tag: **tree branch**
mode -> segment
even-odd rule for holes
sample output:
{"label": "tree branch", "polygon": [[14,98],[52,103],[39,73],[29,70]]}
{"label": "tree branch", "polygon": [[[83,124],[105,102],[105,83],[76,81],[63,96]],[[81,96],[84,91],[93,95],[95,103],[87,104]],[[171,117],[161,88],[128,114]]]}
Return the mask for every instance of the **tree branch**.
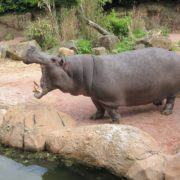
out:
{"label": "tree branch", "polygon": [[79,16],[81,17],[83,21],[91,27],[98,31],[100,34],[105,35],[109,35],[113,33],[111,33],[105,29],[103,28],[99,25],[94,22],[86,17],[84,11],[82,4],[81,3],[80,8],[78,12]]}

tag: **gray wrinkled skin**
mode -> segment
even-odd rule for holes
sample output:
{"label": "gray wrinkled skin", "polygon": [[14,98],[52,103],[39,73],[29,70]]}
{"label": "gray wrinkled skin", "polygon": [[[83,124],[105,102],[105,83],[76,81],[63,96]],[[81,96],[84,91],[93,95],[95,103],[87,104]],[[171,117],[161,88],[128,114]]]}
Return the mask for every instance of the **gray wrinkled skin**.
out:
{"label": "gray wrinkled skin", "polygon": [[97,112],[91,117],[94,119],[98,119],[104,116],[105,111],[107,111],[114,122],[119,122],[120,116],[118,109],[119,106],[129,106],[142,105],[150,103],[153,103],[160,106],[165,98],[166,100],[162,113],[167,115],[172,113],[176,93],[180,91],[180,56],[167,50],[159,48],[149,48],[141,49],[114,55],[97,56],[87,55],[78,55],[66,57],[52,56],[41,52],[37,52],[34,48],[30,48],[27,52],[24,61],[27,64],[34,63],[41,64],[42,73],[41,84],[42,92],[35,93],[36,98],[40,98],[49,92],[55,89],[58,89],[66,93],[70,93],[73,95],[80,95],[82,94],[90,97],[97,108]]}

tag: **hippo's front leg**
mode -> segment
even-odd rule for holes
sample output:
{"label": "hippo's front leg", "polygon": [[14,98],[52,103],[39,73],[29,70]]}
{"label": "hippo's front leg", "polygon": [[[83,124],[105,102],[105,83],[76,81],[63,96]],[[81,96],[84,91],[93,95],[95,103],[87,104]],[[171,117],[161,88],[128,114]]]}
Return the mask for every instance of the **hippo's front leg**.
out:
{"label": "hippo's front leg", "polygon": [[103,118],[105,113],[105,109],[100,102],[98,102],[95,98],[91,98],[92,100],[92,101],[96,107],[97,109],[96,113],[91,116],[90,118],[94,120],[102,119]]}

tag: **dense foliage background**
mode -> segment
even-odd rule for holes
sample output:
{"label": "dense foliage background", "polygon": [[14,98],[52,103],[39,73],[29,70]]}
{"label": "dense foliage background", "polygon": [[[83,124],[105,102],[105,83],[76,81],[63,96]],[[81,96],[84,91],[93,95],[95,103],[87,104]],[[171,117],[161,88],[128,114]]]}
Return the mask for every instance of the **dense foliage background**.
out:
{"label": "dense foliage background", "polygon": [[[0,13],[13,12],[22,12],[29,11],[29,9],[36,8],[38,7],[38,3],[40,3],[43,1],[54,1],[56,5],[56,6],[71,7],[78,4],[80,2],[84,0],[0,0]],[[152,2],[161,2],[165,1],[168,2],[168,1],[180,2],[180,0],[94,0],[92,1],[96,1],[102,4],[103,6],[106,5],[106,7],[112,7],[121,5],[122,6],[126,7],[130,7],[134,5],[139,3]]]}

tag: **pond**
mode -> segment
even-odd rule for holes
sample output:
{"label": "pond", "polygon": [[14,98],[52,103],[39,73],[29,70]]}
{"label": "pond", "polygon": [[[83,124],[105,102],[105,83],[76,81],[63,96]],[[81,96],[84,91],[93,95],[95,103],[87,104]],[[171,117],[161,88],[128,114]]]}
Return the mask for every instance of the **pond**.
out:
{"label": "pond", "polygon": [[75,166],[67,167],[64,165],[56,163],[50,164],[46,163],[39,165],[30,165],[26,166],[11,159],[0,155],[0,180],[116,180],[120,179],[110,174],[103,170],[100,170],[89,168],[82,166]]}

